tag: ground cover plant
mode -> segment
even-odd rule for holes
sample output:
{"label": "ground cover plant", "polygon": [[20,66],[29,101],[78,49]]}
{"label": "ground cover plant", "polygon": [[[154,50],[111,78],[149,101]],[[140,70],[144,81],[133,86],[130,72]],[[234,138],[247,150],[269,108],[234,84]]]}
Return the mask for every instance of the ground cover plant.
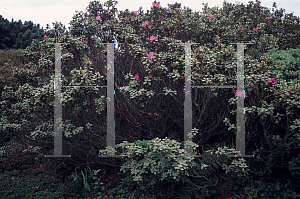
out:
{"label": "ground cover plant", "polygon": [[[283,15],[283,9],[271,13],[268,9],[261,6],[260,2],[234,5],[229,3],[224,3],[222,8],[209,8],[205,6],[202,13],[193,12],[177,3],[171,4],[165,9],[156,1],[146,14],[141,9],[133,12],[125,11],[117,12],[115,0],[102,4],[98,1],[91,1],[85,12],[78,12],[73,17],[71,30],[67,31],[61,23],[54,23],[54,28],[47,31],[43,42],[34,42],[21,53],[26,61],[23,67],[16,67],[12,75],[19,87],[5,87],[2,93],[1,110],[1,135],[6,138],[2,144],[2,170],[24,169],[24,165],[47,165],[48,172],[56,172],[63,179],[72,175],[82,187],[81,197],[87,197],[86,192],[90,186],[86,171],[88,164],[92,170],[104,169],[106,165],[112,165],[127,172],[131,176],[130,181],[136,183],[141,194],[151,186],[168,185],[179,191],[172,195],[199,194],[207,198],[223,193],[221,188],[238,186],[238,181],[252,174],[259,179],[268,179],[270,183],[279,180],[286,184],[286,198],[292,191],[299,193],[299,188],[296,183],[299,178],[299,169],[296,165],[299,160],[299,121],[298,113],[299,105],[298,73],[299,67],[297,55],[299,51],[299,18],[291,15]],[[183,43],[188,42],[201,43],[192,47],[192,57],[191,64],[193,85],[227,84],[232,85],[236,82],[236,46],[228,44],[240,42],[255,44],[245,46],[245,101],[246,151],[253,152],[256,158],[227,159],[228,154],[234,153],[236,125],[234,125],[236,104],[235,89],[193,89],[193,144],[203,150],[193,150],[207,158],[184,159],[173,157],[182,153],[184,109],[184,77],[185,55]],[[48,161],[42,155],[53,154],[53,136],[54,84],[53,77],[55,46],[44,42],[59,42],[70,43],[62,46],[62,77],[63,85],[105,85],[106,68],[106,46],[99,43],[113,42],[114,37],[122,44],[115,54],[115,98],[116,142],[121,149],[117,152],[126,155],[128,159],[106,158],[97,158],[99,151],[105,149],[106,121],[105,90],[96,88],[62,88],[63,122],[63,154],[71,154],[73,158],[54,158]],[[283,61],[279,62],[274,51],[279,50],[296,59],[288,63]],[[247,195],[259,194],[255,187],[241,185]],[[20,154],[13,153],[13,136],[19,142]],[[283,174],[272,178],[272,172]],[[114,194],[126,194],[117,189]],[[145,184],[139,183],[141,179],[145,180]],[[118,13],[119,21],[115,18]],[[96,190],[102,191],[100,186]],[[231,190],[230,194],[236,194]]]}

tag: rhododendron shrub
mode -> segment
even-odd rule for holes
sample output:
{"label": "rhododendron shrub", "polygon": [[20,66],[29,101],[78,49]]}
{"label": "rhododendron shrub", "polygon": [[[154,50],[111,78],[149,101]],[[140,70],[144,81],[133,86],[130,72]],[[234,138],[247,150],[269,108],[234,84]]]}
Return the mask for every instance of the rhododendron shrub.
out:
{"label": "rhododendron shrub", "polygon": [[[2,115],[1,122],[3,131],[20,136],[20,139],[34,147],[41,154],[53,154],[53,132],[54,90],[53,85],[55,45],[44,42],[70,43],[62,45],[62,85],[105,85],[105,80],[107,65],[107,48],[105,43],[114,43],[115,37],[120,45],[114,52],[115,117],[116,143],[124,141],[149,140],[168,137],[179,143],[183,141],[184,124],[185,42],[199,43],[192,46],[191,64],[192,72],[192,85],[236,85],[236,46],[228,43],[254,43],[245,45],[244,69],[245,79],[245,104],[246,154],[256,150],[259,146],[264,147],[255,152],[264,155],[254,164],[253,171],[262,165],[268,167],[280,157],[284,150],[297,150],[299,127],[299,120],[294,113],[298,110],[299,89],[289,89],[294,82],[288,82],[286,87],[280,79],[272,73],[274,69],[271,57],[263,54],[272,49],[285,50],[286,47],[294,47],[299,44],[299,20],[291,16],[281,19],[283,14],[279,11],[272,13],[261,6],[259,2],[246,5],[233,5],[225,2],[222,9],[203,8],[203,13],[195,12],[176,3],[164,8],[156,2],[146,14],[141,9],[137,12],[122,11],[118,13],[114,1],[109,1],[104,4],[107,9],[99,2],[91,1],[85,13],[80,12],[73,16],[70,31],[65,31],[63,25],[57,23],[52,30],[47,31],[43,42],[33,43],[23,54],[31,59],[27,66],[28,71],[20,70],[15,73],[20,85],[16,92],[6,87],[1,104]],[[102,88],[71,88],[62,88],[63,122],[63,154],[71,154],[73,158],[66,158],[62,161],[74,167],[81,164],[89,154],[95,156],[99,149],[105,149],[106,121],[106,90]],[[236,125],[232,124],[236,121],[236,94],[243,98],[243,92],[230,89],[192,88],[193,114],[193,128],[199,129],[199,133],[193,137],[193,142],[200,146],[223,141],[234,148],[236,136]],[[275,131],[284,141],[274,147],[280,140],[272,135]],[[165,164],[162,160],[158,173],[153,175],[161,174]],[[180,161],[173,157],[174,167]],[[135,166],[127,162],[127,169]],[[292,36],[289,41],[285,36]],[[125,152],[131,148],[124,147]],[[146,170],[139,171],[140,175]],[[200,174],[202,168],[198,166]]]}

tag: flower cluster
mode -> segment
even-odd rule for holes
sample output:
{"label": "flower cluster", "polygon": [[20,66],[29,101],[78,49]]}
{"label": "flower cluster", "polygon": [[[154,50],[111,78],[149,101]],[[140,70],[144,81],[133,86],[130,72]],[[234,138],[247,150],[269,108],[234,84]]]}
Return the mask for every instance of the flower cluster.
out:
{"label": "flower cluster", "polygon": [[211,18],[215,18],[215,15],[214,14],[210,14],[209,17]]}
{"label": "flower cluster", "polygon": [[142,23],[142,27],[143,26],[149,25],[149,21],[146,21]]}
{"label": "flower cluster", "polygon": [[253,30],[257,30],[257,28],[253,28]]}
{"label": "flower cluster", "polygon": [[150,38],[151,41],[154,41],[152,40],[159,38],[152,35]]}
{"label": "flower cluster", "polygon": [[137,80],[139,79],[139,77],[138,73],[137,73],[134,78]]}
{"label": "flower cluster", "polygon": [[160,8],[160,4],[158,3],[153,2],[153,4],[152,5],[157,7]]}
{"label": "flower cluster", "polygon": [[154,52],[150,52],[149,54],[145,54],[150,58],[154,58]]}
{"label": "flower cluster", "polygon": [[177,7],[177,11],[182,12],[182,9],[178,8]]}
{"label": "flower cluster", "polygon": [[133,11],[134,14],[137,15],[138,15],[137,11]]}
{"label": "flower cluster", "polygon": [[270,80],[266,80],[270,83],[275,84],[276,82],[274,78],[270,78]]}

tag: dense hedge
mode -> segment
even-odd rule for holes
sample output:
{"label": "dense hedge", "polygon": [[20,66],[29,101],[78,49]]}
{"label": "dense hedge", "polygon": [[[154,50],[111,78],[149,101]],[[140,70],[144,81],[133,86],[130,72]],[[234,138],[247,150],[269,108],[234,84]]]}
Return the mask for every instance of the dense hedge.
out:
{"label": "dense hedge", "polygon": [[[138,148],[133,142],[137,140],[151,140],[156,143],[155,138],[167,138],[179,143],[183,141],[184,99],[184,80],[185,52],[183,43],[190,41],[202,44],[192,46],[192,79],[194,85],[221,84],[233,85],[236,80],[236,45],[228,45],[236,42],[255,43],[245,47],[245,88],[246,92],[245,105],[247,135],[246,140],[246,152],[257,155],[245,165],[242,159],[232,161],[230,166],[224,166],[232,170],[246,167],[263,177],[270,168],[275,168],[279,171],[297,162],[296,155],[299,151],[299,96],[298,81],[283,83],[282,79],[274,74],[278,68],[273,58],[266,53],[276,50],[285,50],[289,54],[288,48],[296,48],[299,44],[299,17],[288,15],[283,16],[283,9],[271,13],[268,9],[261,6],[260,2],[237,5],[224,3],[221,9],[204,7],[203,13],[193,12],[188,8],[182,9],[180,4],[173,4],[164,9],[156,2],[146,14],[141,11],[132,12],[126,11],[118,13],[120,21],[115,19],[117,12],[114,1],[109,1],[104,4],[108,9],[104,9],[101,3],[92,1],[85,12],[76,13],[73,17],[69,33],[61,23],[54,24],[54,29],[46,31],[46,39],[42,42],[33,42],[21,55],[28,61],[23,68],[17,68],[13,74],[19,87],[15,90],[5,87],[2,97],[1,108],[1,134],[17,136],[27,150],[36,152],[36,159],[43,162],[42,154],[53,154],[53,94],[54,46],[44,42],[71,42],[62,47],[62,85],[105,85],[106,47],[98,43],[113,42],[114,36],[122,46],[115,54],[115,106],[116,144],[126,140],[123,153],[129,153],[129,158],[142,152],[131,149]],[[62,88],[64,137],[63,142],[63,154],[71,154],[72,158],[58,158],[58,162],[64,162],[72,171],[77,167],[82,168],[87,161],[96,164],[103,162],[95,157],[99,149],[105,149],[106,122],[105,101],[105,90],[95,88]],[[193,128],[199,129],[198,135],[194,135],[193,142],[200,146],[224,141],[230,148],[234,148],[236,127],[233,123],[235,119],[235,89],[218,90],[214,89],[193,89]],[[163,151],[155,153],[151,149],[148,153],[150,159],[142,159],[146,156],[135,157],[134,161],[148,163],[155,161],[159,167],[152,170],[158,173],[167,168],[174,173],[177,167],[182,167],[181,179],[186,181],[186,172],[194,172],[198,175],[202,174],[205,163],[199,162],[196,168],[183,166],[190,163],[177,158],[171,161]],[[220,148],[215,148],[212,152],[213,166],[207,176],[208,181],[222,181],[225,185],[230,177],[224,169],[217,152]],[[296,177],[291,172],[275,177],[296,179],[298,174],[290,167]],[[115,160],[133,170],[137,165],[128,165],[133,159]],[[204,180],[191,184],[195,187],[203,186]],[[182,149],[171,146],[175,154],[180,154]],[[146,170],[141,167],[134,170],[142,175]],[[14,163],[10,161],[2,164],[7,165]],[[295,77],[299,77],[299,73],[294,73]],[[55,164],[56,169],[62,166]]]}

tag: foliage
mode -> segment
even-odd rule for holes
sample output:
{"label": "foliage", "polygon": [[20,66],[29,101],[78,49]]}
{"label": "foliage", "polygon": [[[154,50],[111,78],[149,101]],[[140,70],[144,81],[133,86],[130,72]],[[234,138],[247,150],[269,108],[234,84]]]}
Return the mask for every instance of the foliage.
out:
{"label": "foliage", "polygon": [[[102,183],[103,185],[102,181],[101,183],[99,178],[98,180],[97,174],[101,169],[91,171],[93,170],[89,169],[91,168],[89,167],[88,166],[90,175],[89,176],[87,175],[87,171],[85,168],[85,174],[81,171],[83,179],[83,184],[86,191],[92,194],[99,188]],[[91,176],[94,182],[92,182],[92,189],[91,189],[89,184],[88,182],[88,178],[89,177]],[[78,176],[76,172],[74,176],[74,181],[79,181],[77,180],[81,179],[79,175]]]}
{"label": "foliage", "polygon": [[64,199],[72,197],[73,198],[80,198],[78,191],[78,187],[75,187],[75,184],[66,183],[62,183],[60,179],[58,179],[56,175],[46,175],[43,171],[39,170],[15,170],[10,172],[6,171],[1,174],[1,192],[0,194],[1,198],[13,199],[14,198],[31,198],[35,199],[42,198],[47,198],[51,199],[60,198]]}
{"label": "foliage", "polygon": [[[175,141],[166,138],[161,140],[157,138],[156,139],[148,141],[147,146],[136,145],[133,143],[129,143],[125,141],[123,143],[116,145],[116,148],[121,147],[123,156],[128,159],[122,166],[120,170],[124,172],[130,171],[134,181],[140,183],[153,185],[157,182],[164,181],[173,184],[180,180],[184,183],[187,182],[199,189],[209,186],[216,186],[221,174],[218,170],[225,170],[227,175],[230,175],[230,179],[234,181],[237,178],[247,175],[247,166],[243,158],[239,159],[238,161],[234,160],[228,166],[228,156],[238,154],[234,149],[229,149],[225,146],[224,148],[219,147],[218,151],[216,151],[214,158],[204,154],[194,162],[194,156],[187,155],[181,144]],[[186,142],[185,145],[191,146],[194,151],[197,146],[192,142]],[[197,184],[192,183],[191,178],[204,178],[197,180]],[[189,171],[197,175],[190,175],[188,171]],[[104,149],[100,154],[106,154]],[[199,171],[197,172],[195,168],[196,166]]]}
{"label": "foliage", "polygon": [[38,23],[37,25],[30,21],[25,21],[23,25],[20,19],[18,22],[13,20],[10,22],[6,19],[4,19],[1,14],[0,17],[0,49],[6,49],[4,50],[15,49],[25,49],[28,45],[29,47],[34,39],[38,41],[44,40],[43,39],[44,33],[44,29],[40,29],[40,25]]}
{"label": "foliage", "polygon": [[[270,55],[273,61],[272,63],[274,71],[273,70],[273,75],[280,75],[279,77],[280,77],[286,81],[289,81],[300,78],[300,46],[296,49],[279,50],[272,49],[267,53],[265,54]],[[277,74],[275,72],[275,71],[279,71],[281,73]]]}
{"label": "foliage", "polygon": [[[139,10],[137,15],[126,10],[118,13],[119,21],[115,19],[117,12],[114,1],[105,2],[106,10],[97,1],[91,1],[85,13],[80,12],[73,16],[69,33],[61,23],[54,24],[54,29],[46,31],[47,39],[41,42],[33,42],[21,56],[28,60],[23,69],[16,70],[13,74],[18,85],[17,91],[7,85],[2,93],[0,131],[8,136],[16,136],[25,146],[29,145],[36,149],[36,159],[42,161],[40,154],[53,154],[53,114],[54,84],[53,75],[55,46],[44,42],[56,42],[69,43],[62,46],[62,84],[71,86],[105,85],[106,67],[106,47],[102,43],[112,42],[115,37],[122,46],[115,53],[115,80],[115,105],[116,143],[127,140],[118,146],[128,151],[123,154],[135,159],[136,165],[124,160],[123,169],[139,168],[131,171],[135,180],[148,179],[152,183],[150,176],[157,180],[182,180],[188,176],[188,170],[196,163],[191,157],[175,158],[182,141],[184,113],[184,80],[185,53],[183,43],[188,42],[202,43],[192,47],[192,76],[194,85],[206,85],[210,84],[233,85],[236,80],[236,47],[228,44],[236,42],[255,43],[247,45],[244,62],[245,70],[245,88],[246,92],[245,107],[247,133],[246,151],[254,151],[255,157],[249,163],[251,169],[262,176],[273,166],[285,168],[299,150],[299,89],[291,88],[297,81],[283,83],[279,77],[274,77],[274,69],[273,58],[265,54],[272,49],[284,50],[298,46],[300,33],[299,19],[292,15],[285,15],[283,20],[283,10],[272,12],[261,6],[259,0],[254,3],[234,5],[224,2],[222,9],[204,7],[203,13],[193,12],[188,8],[180,9],[180,4],[168,5],[167,9],[154,6],[146,14]],[[94,87],[88,88],[62,88],[63,126],[63,154],[72,154],[72,158],[63,161],[70,167],[76,167],[86,161],[88,153],[90,158],[97,155],[96,151],[105,148],[106,123],[105,102],[105,90]],[[234,143],[236,128],[231,122],[235,121],[236,105],[235,89],[224,91],[213,89],[193,89],[193,127],[201,130],[194,138],[193,144],[200,146],[225,140],[229,144]],[[212,165],[207,179],[217,182],[213,170],[222,170],[218,165],[220,161],[216,151],[216,159],[207,159]],[[231,166],[225,166],[227,172],[240,168],[237,172],[242,172],[246,164],[242,160],[233,162]],[[206,169],[199,159],[197,171],[199,175]],[[205,186],[203,180],[192,183],[194,187]],[[167,144],[174,145],[169,151],[161,151]],[[225,157],[233,147],[223,148]],[[228,183],[228,177],[224,173],[223,183]],[[270,83],[270,78],[275,78],[275,84]],[[135,140],[150,140],[138,142],[134,145]],[[166,137],[172,138],[160,141]],[[150,58],[149,53],[155,57]]]}

